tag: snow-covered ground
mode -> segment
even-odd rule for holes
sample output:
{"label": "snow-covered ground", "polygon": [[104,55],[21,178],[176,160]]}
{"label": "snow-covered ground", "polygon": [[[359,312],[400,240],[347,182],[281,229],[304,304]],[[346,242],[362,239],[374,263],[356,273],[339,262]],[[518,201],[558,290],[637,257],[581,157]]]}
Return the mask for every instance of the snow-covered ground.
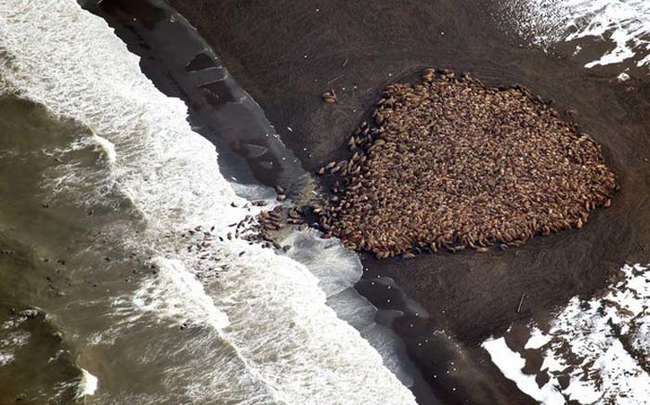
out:
{"label": "snow-covered ground", "polygon": [[[514,381],[520,390],[544,404],[563,404],[570,400],[583,404],[650,404],[650,375],[648,371],[650,363],[650,271],[645,265],[625,265],[622,269],[622,281],[610,286],[604,294],[588,300],[573,298],[566,307],[556,314],[548,327],[542,327],[536,324],[530,325],[530,337],[522,350],[516,351],[507,344],[504,337],[486,340],[482,345],[490,354],[495,364],[506,377]],[[543,363],[535,375],[522,372],[525,362],[523,355],[530,354],[530,350],[538,351],[543,357]],[[537,383],[546,379],[535,378],[545,373],[549,380],[542,384]]]}
{"label": "snow-covered ground", "polygon": [[[501,4],[497,19],[506,29],[533,43],[548,47],[558,43],[574,41],[589,37],[597,42],[607,42],[605,50],[596,51],[596,57],[585,64],[587,68],[617,64],[624,62],[631,62],[638,67],[646,66],[650,68],[650,1],[646,0],[509,0]],[[574,56],[579,54],[584,49],[576,43]]]}

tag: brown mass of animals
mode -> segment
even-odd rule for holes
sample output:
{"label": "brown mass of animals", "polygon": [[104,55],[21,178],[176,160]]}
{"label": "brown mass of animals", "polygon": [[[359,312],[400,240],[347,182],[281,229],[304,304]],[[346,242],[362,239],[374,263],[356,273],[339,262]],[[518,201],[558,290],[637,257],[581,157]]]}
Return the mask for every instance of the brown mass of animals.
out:
{"label": "brown mass of animals", "polygon": [[[251,242],[257,242],[261,243],[262,248],[272,248],[285,250],[285,252],[291,249],[290,245],[281,246],[276,240],[277,233],[287,226],[298,225],[300,230],[305,230],[308,226],[304,221],[304,211],[302,207],[285,207],[278,205],[269,210],[262,210],[256,217],[248,216],[243,220],[231,226],[236,226],[235,237],[240,237]],[[287,198],[284,189],[279,185],[275,187],[277,194],[277,201],[283,201]],[[262,207],[267,205],[267,201],[255,201],[253,205]],[[233,235],[229,233],[229,238]]]}
{"label": "brown mass of animals", "polygon": [[348,249],[373,252],[379,259],[400,255],[410,257],[415,252],[445,249],[456,251],[469,247],[482,252],[492,245],[517,246],[537,234],[547,235],[563,229],[580,228],[587,222],[590,211],[599,206],[609,206],[617,186],[614,174],[606,166],[599,146],[586,134],[578,133],[576,125],[563,121],[556,110],[522,86],[507,88],[489,88],[467,74],[460,77],[446,70],[426,69],[419,84],[389,84],[372,115],[372,123],[364,122],[348,142],[353,155],[347,160],[330,163],[319,169],[317,174],[334,176],[333,194],[325,207],[315,209],[326,237],[338,236]]}

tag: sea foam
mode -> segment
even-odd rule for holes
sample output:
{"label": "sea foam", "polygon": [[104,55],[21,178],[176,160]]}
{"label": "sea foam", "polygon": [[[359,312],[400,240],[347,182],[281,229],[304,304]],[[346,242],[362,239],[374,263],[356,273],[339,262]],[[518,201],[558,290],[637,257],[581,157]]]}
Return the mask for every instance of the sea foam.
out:
{"label": "sea foam", "polygon": [[[84,177],[84,171],[71,167],[54,191],[78,192],[81,204],[101,204],[106,195],[102,190],[117,190],[129,203],[144,231],[136,235],[124,233],[123,227],[113,234],[128,248],[151,255],[150,264],[160,267],[158,275],[144,282],[132,298],[116,300],[141,312],[155,312],[159,319],[175,327],[187,317],[211,330],[212,339],[232,348],[234,356],[225,363],[206,363],[214,357],[207,354],[177,372],[193,373],[193,384],[185,388],[197,402],[215,401],[262,404],[414,404],[413,394],[382,364],[382,358],[351,326],[340,320],[326,302],[326,294],[319,288],[318,280],[306,267],[293,260],[237,239],[213,243],[208,261],[185,251],[180,232],[200,226],[216,235],[226,235],[228,224],[255,213],[220,174],[214,146],[192,130],[186,121],[187,111],[182,101],[164,96],[140,71],[137,57],[131,54],[102,19],[82,10],[74,0],[0,0],[0,93],[11,93],[46,106],[56,117],[76,120],[88,128],[86,143],[94,143],[105,157],[104,176]],[[195,274],[218,270],[220,276],[198,285]],[[186,370],[194,363],[201,369]]]}
{"label": "sea foam", "polygon": [[82,375],[81,379],[79,383],[76,397],[80,398],[94,395],[97,389],[98,385],[98,378],[96,377],[86,370],[81,368]]}

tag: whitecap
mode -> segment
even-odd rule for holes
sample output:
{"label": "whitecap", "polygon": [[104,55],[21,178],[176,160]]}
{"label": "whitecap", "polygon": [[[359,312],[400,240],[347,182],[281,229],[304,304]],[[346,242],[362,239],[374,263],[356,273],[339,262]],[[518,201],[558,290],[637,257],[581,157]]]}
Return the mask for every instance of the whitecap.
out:
{"label": "whitecap", "polygon": [[[212,402],[214,394],[227,403],[228,398],[240,398],[245,386],[265,398],[259,403],[316,404],[375,404],[379,403],[414,404],[413,395],[384,365],[381,357],[355,329],[338,318],[330,307],[316,277],[302,264],[241,240],[226,238],[230,224],[255,213],[220,174],[214,145],[193,131],[187,122],[187,107],[179,100],[162,95],[140,71],[138,58],[131,54],[102,19],[84,11],[72,0],[0,0],[0,92],[10,92],[46,106],[57,117],[75,120],[90,129],[81,144],[92,138],[111,164],[102,167],[102,176],[71,164],[58,166],[58,170],[72,170],[74,175],[62,173],[52,192],[76,193],[81,204],[101,204],[107,195],[96,190],[117,189],[138,214],[133,220],[142,233],[127,233],[123,227],[105,229],[104,234],[123,244],[125,249],[149,255],[158,274],[146,276],[133,296],[116,298],[116,311],[135,313],[127,322],[145,322],[137,313],[151,313],[172,328],[186,317],[207,326],[212,333],[205,337],[233,348],[235,357],[227,364],[205,364],[202,358],[188,364],[201,364],[201,370],[168,370],[170,382],[175,372],[197,376],[186,390],[194,393],[193,401]],[[187,250],[187,229],[198,229],[197,236],[209,230],[212,244],[200,255]],[[219,276],[199,284],[198,275],[214,273]],[[239,368],[236,372],[222,373],[235,364]],[[111,334],[119,334],[118,324]]]}
{"label": "whitecap", "polygon": [[97,377],[93,375],[85,369],[82,368],[81,371],[82,375],[77,387],[77,391],[76,398],[81,398],[94,395],[97,390],[99,381]]}

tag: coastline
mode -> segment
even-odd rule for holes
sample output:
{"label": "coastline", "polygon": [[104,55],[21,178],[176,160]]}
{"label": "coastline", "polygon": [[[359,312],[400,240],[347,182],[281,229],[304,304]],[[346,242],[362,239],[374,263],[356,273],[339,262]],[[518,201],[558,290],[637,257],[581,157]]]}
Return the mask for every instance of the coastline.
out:
{"label": "coastline", "polygon": [[[177,97],[185,101],[188,108],[188,120],[194,130],[215,145],[219,153],[219,169],[225,177],[237,183],[270,186],[281,185],[296,202],[302,201],[311,189],[311,175],[303,169],[291,149],[284,146],[280,137],[266,136],[276,129],[265,121],[264,112],[250,96],[231,79],[220,60],[188,23],[180,20],[175,11],[161,0],[144,0],[136,2],[106,1],[98,4],[94,1],[81,2],[84,8],[107,21],[130,51],[141,58],[140,68],[159,90],[171,97]],[[364,330],[351,323],[362,335],[366,334],[374,337],[375,344],[388,352],[388,356],[396,356],[389,368],[404,371],[411,389],[420,402],[431,404],[440,403],[406,353],[406,347],[400,339],[392,335],[392,321],[378,313],[374,325]],[[222,80],[228,81],[227,86],[221,86],[213,99],[204,95],[201,83]],[[252,156],[243,146],[255,144],[261,145],[267,152]],[[360,305],[368,305],[364,295],[352,299],[343,297],[341,302],[356,302]],[[333,309],[341,305],[339,296],[328,297],[328,303]],[[193,77],[194,69],[187,68],[196,65],[206,70],[200,77]],[[244,99],[243,105],[233,109],[231,101]],[[246,197],[248,186],[234,187]],[[197,51],[200,56],[207,55],[197,64]],[[452,342],[445,342],[453,352]],[[365,311],[364,307],[353,309]],[[405,308],[412,304],[404,303]],[[269,166],[268,161],[276,164]],[[302,262],[298,257],[293,259]]]}
{"label": "coastline", "polygon": [[[56,275],[48,274],[37,285],[47,286],[47,296],[31,302],[53,317],[79,354],[81,367],[99,378],[97,392],[81,380],[74,383],[85,393],[94,393],[93,402],[183,402],[328,403],[414,403],[413,395],[383,363],[383,359],[351,325],[339,319],[326,302],[327,295],[306,266],[238,238],[230,239],[228,223],[255,215],[259,211],[234,192],[237,187],[222,176],[214,145],[196,133],[187,121],[187,106],[179,99],[162,94],[140,70],[140,58],[132,54],[103,19],[82,10],[75,1],[37,3],[15,0],[11,14],[3,7],[3,48],[7,56],[3,63],[2,91],[19,93],[25,103],[42,112],[46,123],[40,123],[35,114],[7,119],[18,128],[7,135],[10,159],[2,159],[20,175],[4,179],[17,190],[6,204],[23,212],[36,211],[37,215],[17,215],[15,224],[6,224],[9,236],[26,232],[44,242],[33,246],[39,262],[57,258]],[[60,136],[49,129],[49,123],[73,122],[75,129]],[[32,22],[44,20],[49,16],[52,23],[35,27]],[[239,194],[254,195],[256,190],[238,188]],[[32,63],[47,55],[49,64]],[[42,171],[24,170],[25,165]]]}
{"label": "coastline", "polygon": [[[305,169],[312,170],[326,161],[345,156],[345,140],[364,116],[384,85],[393,81],[408,82],[423,66],[439,66],[469,72],[491,85],[521,83],[546,98],[554,98],[561,108],[578,107],[577,122],[605,146],[606,159],[622,181],[622,190],[608,211],[598,210],[585,229],[535,238],[521,248],[479,256],[472,252],[428,254],[409,261],[395,259],[380,261],[362,254],[362,262],[368,270],[356,288],[386,315],[396,310],[404,314],[386,320],[406,342],[411,355],[436,394],[450,404],[471,398],[471,403],[488,403],[498,398],[501,403],[525,403],[531,399],[518,392],[514,384],[500,377],[479,345],[484,338],[502,333],[512,322],[542,315],[576,295],[589,295],[607,284],[610,273],[622,262],[641,257],[650,239],[647,225],[650,208],[641,194],[648,188],[650,170],[639,152],[644,149],[643,123],[650,89],[643,83],[633,92],[610,77],[593,74],[566,60],[549,58],[538,51],[504,46],[502,35],[489,25],[486,17],[462,4],[408,5],[401,11],[384,4],[350,4],[322,6],[314,2],[302,2],[297,6],[281,2],[239,10],[231,3],[203,1],[171,3],[189,20],[220,54],[237,81],[259,102],[289,148],[295,151]],[[417,345],[440,329],[460,343],[473,360],[469,365],[492,377],[478,387],[456,390],[459,380],[433,378],[452,358],[445,352]],[[428,319],[407,310],[396,288],[390,293],[378,289],[377,277],[387,283],[394,280],[429,313]],[[332,85],[343,100],[334,107],[324,105],[318,95]],[[305,32],[309,32],[292,50],[285,47]],[[377,22],[370,19],[377,15],[394,15],[392,19]],[[528,294],[520,313],[517,308],[523,293]],[[373,31],[377,24],[387,25],[385,33]],[[424,15],[417,17],[408,14],[417,8]],[[205,9],[211,10],[210,20],[205,20]],[[268,39],[269,30],[278,35]]]}

